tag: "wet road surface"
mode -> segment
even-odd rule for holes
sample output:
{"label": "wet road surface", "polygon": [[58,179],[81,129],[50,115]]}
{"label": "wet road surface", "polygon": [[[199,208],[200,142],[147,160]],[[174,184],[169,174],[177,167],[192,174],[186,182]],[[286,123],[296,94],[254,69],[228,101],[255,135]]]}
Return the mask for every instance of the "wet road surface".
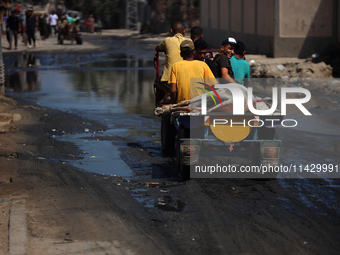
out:
{"label": "wet road surface", "polygon": [[[315,179],[279,179],[270,181],[230,179],[198,179],[182,182],[176,175],[174,159],[162,157],[160,153],[160,119],[153,115],[154,101],[152,85],[154,78],[153,63],[145,58],[141,59],[115,52],[95,54],[52,54],[22,55],[5,59],[10,93],[15,96],[27,99],[43,107],[49,107],[76,114],[88,119],[106,125],[108,129],[89,132],[92,122],[84,123],[84,133],[70,134],[63,130],[51,129],[51,136],[62,141],[70,141],[76,144],[83,152],[77,160],[70,163],[87,171],[106,175],[102,178],[125,188],[125,191],[137,201],[140,207],[133,207],[132,214],[150,227],[151,232],[159,233],[173,245],[173,253],[178,254],[273,254],[336,254],[339,249],[340,183],[338,179],[319,178]],[[340,109],[338,96],[319,93],[312,111],[315,116],[309,124],[307,119],[295,130],[277,129],[278,137],[283,140],[282,164],[305,165],[311,163],[323,163],[339,165],[339,123],[336,112]]]}

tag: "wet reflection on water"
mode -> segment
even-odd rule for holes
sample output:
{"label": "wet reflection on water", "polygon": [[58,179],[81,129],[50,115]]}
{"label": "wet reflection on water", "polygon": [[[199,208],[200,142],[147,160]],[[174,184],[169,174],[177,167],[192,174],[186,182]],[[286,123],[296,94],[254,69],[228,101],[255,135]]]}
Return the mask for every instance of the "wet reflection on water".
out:
{"label": "wet reflection on water", "polygon": [[[38,97],[37,101],[42,105],[68,111],[73,109],[78,111],[85,110],[90,111],[94,109],[115,109],[116,112],[123,112],[137,114],[144,114],[154,109],[154,98],[152,85],[154,77],[154,73],[152,63],[145,60],[136,59],[131,56],[127,56],[119,55],[115,57],[112,55],[99,61],[102,58],[94,59],[91,63],[84,55],[72,56],[70,60],[67,56],[61,54],[64,58],[60,56],[56,59],[53,55],[41,55],[35,56],[31,54],[20,54],[4,60],[7,72],[6,87],[16,92],[21,92],[32,91],[36,92]],[[57,60],[60,64],[59,66],[45,66],[44,63],[51,63],[51,59]],[[73,63],[77,63],[77,67],[73,68]],[[84,63],[78,62],[83,59]],[[13,57],[17,58],[13,62]]]}
{"label": "wet reflection on water", "polygon": [[[151,55],[150,60],[140,59],[130,55],[110,53],[79,54],[16,54],[6,55],[4,59],[6,70],[6,87],[14,92],[17,97],[29,98],[42,106],[75,113],[81,116],[107,125],[109,129],[105,133],[114,136],[126,137],[142,144],[148,142],[159,143],[159,118],[153,115],[154,105],[153,83],[155,74]],[[283,81],[279,79],[260,79],[253,82],[254,90],[260,95],[265,95],[269,88],[290,83],[298,87],[309,82],[308,89],[312,91],[312,99],[307,107],[314,116],[296,116],[292,113],[285,118],[294,118],[299,122],[299,126],[293,129],[279,127],[277,131],[278,136],[283,142],[282,162],[288,164],[300,164],[305,162],[328,163],[338,163],[338,154],[340,146],[340,141],[338,137],[339,127],[338,114],[340,98],[336,95],[318,93],[322,88],[336,86],[338,81],[331,81],[319,79],[303,80]],[[91,164],[91,160],[96,158],[95,154],[108,155],[98,151],[102,149],[98,145],[82,142],[74,136],[70,136],[67,140],[72,140],[90,155],[95,156],[86,162],[88,171],[98,171],[97,167]],[[121,160],[120,157],[113,157],[101,166],[100,173],[104,173],[118,174],[112,170],[112,166],[118,166],[117,162]],[[116,149],[116,154],[120,150]]]}
{"label": "wet reflection on water", "polygon": [[5,86],[8,88],[12,88],[14,92],[29,92],[36,91],[40,90],[40,83],[38,82],[38,78],[39,72],[38,68],[40,64],[38,59],[32,54],[20,54],[15,60],[11,68],[13,71],[5,76]]}
{"label": "wet reflection on water", "polygon": [[[106,132],[114,136],[117,130],[126,130],[123,132],[117,131],[117,135],[129,137],[134,136],[136,140],[154,139],[159,127],[158,118],[153,115],[154,104],[153,83],[155,74],[152,62],[124,55],[103,54],[93,55],[91,59],[87,54],[74,54],[70,56],[65,54],[54,55],[42,54],[38,55],[26,54],[19,54],[4,58],[7,76],[6,88],[17,97],[28,98],[43,106],[74,113],[86,118],[97,121],[106,125],[111,129]],[[128,176],[132,174],[126,165],[119,157],[119,150],[111,144],[111,153],[104,152],[110,149],[110,145],[100,146],[98,142],[90,140],[85,141],[82,137],[69,135],[66,139],[73,142],[79,146],[81,150],[93,156],[75,163],[76,166],[92,172]]]}

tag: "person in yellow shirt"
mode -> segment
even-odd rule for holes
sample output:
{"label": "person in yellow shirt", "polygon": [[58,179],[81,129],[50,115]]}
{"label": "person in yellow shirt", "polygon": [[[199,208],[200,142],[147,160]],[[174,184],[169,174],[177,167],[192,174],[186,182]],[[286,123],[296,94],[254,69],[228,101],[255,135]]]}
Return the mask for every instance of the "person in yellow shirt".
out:
{"label": "person in yellow shirt", "polygon": [[[176,63],[172,66],[169,81],[171,88],[170,94],[171,98],[171,103],[178,103],[185,100],[189,100],[204,93],[202,89],[197,88],[204,88],[204,85],[200,84],[200,82],[212,85],[216,83],[216,79],[210,69],[206,63],[202,61],[194,60],[194,52],[195,48],[193,42],[190,40],[184,40],[180,45],[181,56],[182,56],[184,60]],[[190,82],[195,83],[190,85]]]}
{"label": "person in yellow shirt", "polygon": [[170,31],[173,36],[165,38],[160,44],[156,46],[155,50],[158,52],[165,52],[166,56],[163,73],[161,79],[162,85],[169,88],[165,89],[168,91],[170,90],[170,86],[168,84],[169,76],[171,69],[172,65],[177,62],[182,61],[183,59],[180,54],[180,44],[185,40],[191,40],[184,37],[185,32],[185,28],[182,22],[175,22],[170,30]]}

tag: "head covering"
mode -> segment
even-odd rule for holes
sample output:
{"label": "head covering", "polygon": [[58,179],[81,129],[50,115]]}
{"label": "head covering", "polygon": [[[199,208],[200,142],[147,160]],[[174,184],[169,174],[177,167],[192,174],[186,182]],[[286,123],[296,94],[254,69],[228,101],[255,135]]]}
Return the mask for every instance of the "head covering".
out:
{"label": "head covering", "polygon": [[195,48],[194,43],[190,40],[184,40],[180,45],[180,49],[181,51],[186,50],[195,50]]}
{"label": "head covering", "polygon": [[233,45],[238,46],[238,45],[237,41],[233,38],[231,37],[230,37],[226,38],[226,39],[222,41],[222,46],[230,44],[231,45]]}

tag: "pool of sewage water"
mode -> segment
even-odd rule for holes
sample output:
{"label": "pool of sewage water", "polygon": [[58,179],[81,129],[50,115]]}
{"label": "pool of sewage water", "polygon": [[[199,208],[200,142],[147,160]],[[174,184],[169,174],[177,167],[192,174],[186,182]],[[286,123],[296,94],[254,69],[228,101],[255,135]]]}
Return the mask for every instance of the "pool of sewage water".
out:
{"label": "pool of sewage water", "polygon": [[[154,98],[153,85],[155,74],[152,59],[137,58],[130,55],[114,52],[103,52],[105,53],[79,54],[35,54],[23,53],[6,55],[4,59],[6,70],[6,88],[17,97],[21,96],[33,100],[39,105],[77,114],[83,117],[106,125],[108,128],[103,135],[107,135],[133,138],[135,142],[149,142],[159,144],[160,140],[159,133],[159,118],[153,115],[154,105]],[[288,117],[298,120],[299,124],[296,128],[278,128],[277,133],[283,141],[282,162],[286,164],[305,164],[313,162],[318,163],[339,164],[337,155],[340,151],[339,127],[340,123],[335,114],[330,114],[339,111],[339,97],[313,93],[310,107],[313,117],[292,114]],[[119,148],[126,145],[91,138],[102,134],[90,134],[85,129],[83,134],[56,136],[56,139],[70,141],[78,145],[84,153],[81,159],[71,163],[85,170],[95,173],[128,177],[134,175],[129,166],[120,158]],[[318,84],[314,86],[323,86],[322,79]],[[265,84],[273,84],[270,80]],[[266,87],[260,83],[259,87]],[[258,86],[254,81],[254,87]],[[313,83],[317,83],[314,78]]]}
{"label": "pool of sewage water", "polygon": [[29,54],[19,54],[7,56],[4,60],[6,68],[6,83],[7,93],[11,93],[18,97],[24,97],[34,101],[39,105],[76,114],[88,119],[104,124],[109,127],[104,134],[96,133],[90,133],[84,127],[84,133],[69,135],[53,136],[58,140],[71,142],[77,145],[83,152],[80,159],[70,162],[75,166],[94,173],[127,177],[133,176],[133,172],[127,164],[121,159],[118,145],[112,142],[99,139],[90,139],[94,137],[107,136],[133,137],[137,140],[160,140],[155,134],[159,131],[159,119],[153,115],[154,104],[153,83],[155,74],[152,62],[141,60],[122,54],[115,54],[108,53],[95,55],[83,54],[39,54],[35,55]]}
{"label": "pool of sewage water", "polygon": [[[159,156],[160,142],[160,120],[153,114],[154,106],[153,84],[155,76],[153,62],[120,53],[105,52],[90,54],[13,54],[5,55],[4,61],[6,69],[6,92],[32,101],[41,106],[69,112],[106,125],[108,129],[103,132],[91,133],[85,126],[83,133],[74,134],[54,135],[55,139],[71,142],[77,145],[82,152],[75,161],[70,159],[69,163],[81,169],[98,174],[120,176],[127,179],[135,177],[135,173],[127,163],[122,158],[120,149],[130,146],[122,141],[113,142],[104,138],[106,136],[132,138],[134,143],[150,144],[154,154]],[[282,164],[290,164],[303,165],[313,162],[318,163],[339,164],[338,155],[340,151],[339,127],[340,123],[335,113],[339,110],[339,98],[333,95],[325,96],[313,93],[311,110],[314,118],[290,115],[301,123],[296,129],[278,128],[277,133],[279,137],[283,141]],[[166,210],[181,211],[185,205],[168,194],[149,194],[148,189],[140,188],[132,191],[132,196],[146,208],[157,207]],[[325,192],[301,197],[301,201],[315,211],[314,203],[323,200],[322,195],[331,195],[326,188]],[[279,184],[288,191],[293,187],[288,179],[278,179]],[[332,186],[338,190],[339,184],[328,179],[326,174],[324,187]],[[300,180],[301,186],[308,186],[308,180]],[[335,207],[331,202],[328,207]],[[286,178],[280,174],[279,177]]]}

